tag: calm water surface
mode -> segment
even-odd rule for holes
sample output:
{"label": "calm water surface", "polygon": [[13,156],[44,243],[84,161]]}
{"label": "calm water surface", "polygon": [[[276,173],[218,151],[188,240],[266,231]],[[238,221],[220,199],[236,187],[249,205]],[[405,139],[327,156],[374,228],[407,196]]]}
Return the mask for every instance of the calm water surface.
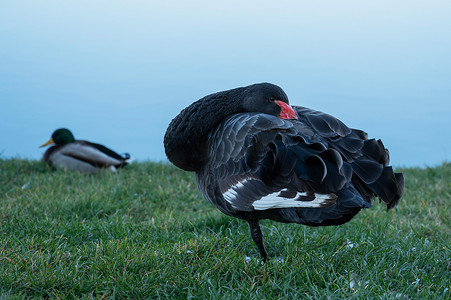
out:
{"label": "calm water surface", "polygon": [[0,157],[40,158],[45,150],[37,147],[47,141],[54,129],[64,127],[71,129],[76,137],[102,143],[119,152],[129,152],[139,160],[165,160],[162,142],[164,132],[169,122],[181,109],[205,95],[222,90],[264,81],[281,85],[292,103],[322,110],[338,117],[351,127],[364,129],[372,137],[381,138],[389,149],[394,166],[425,166],[436,165],[451,159],[451,17],[451,1],[380,1],[373,3],[358,1],[316,1],[309,4],[300,4],[296,1],[227,1],[226,5],[207,1],[68,1],[12,1],[0,0]]}

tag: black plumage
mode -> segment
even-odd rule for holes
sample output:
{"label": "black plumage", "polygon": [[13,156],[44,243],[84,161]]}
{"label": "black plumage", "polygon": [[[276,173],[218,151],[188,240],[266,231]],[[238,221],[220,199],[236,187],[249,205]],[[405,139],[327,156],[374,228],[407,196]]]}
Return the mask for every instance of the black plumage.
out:
{"label": "black plumage", "polygon": [[389,153],[380,140],[369,139],[364,131],[348,128],[344,123],[330,115],[304,107],[288,105],[288,98],[280,87],[266,82],[209,95],[195,102],[183,110],[170,124],[165,134],[164,145],[169,160],[182,169],[196,172],[196,178],[200,191],[204,197],[225,214],[245,220],[249,223],[252,237],[265,261],[267,257],[259,224],[260,219],[269,219],[281,222],[291,222],[314,226],[338,225],[349,221],[363,208],[370,208],[375,195],[387,204],[387,209],[394,208],[403,194],[404,182],[402,173],[394,173],[389,164]]}

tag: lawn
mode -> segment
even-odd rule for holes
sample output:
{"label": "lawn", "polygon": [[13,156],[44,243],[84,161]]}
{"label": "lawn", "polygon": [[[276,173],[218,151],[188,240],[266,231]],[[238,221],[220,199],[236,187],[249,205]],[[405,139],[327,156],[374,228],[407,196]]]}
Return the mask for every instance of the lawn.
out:
{"label": "lawn", "polygon": [[148,162],[137,162],[118,172],[90,175],[52,170],[40,162],[15,159],[0,159],[0,299],[40,298],[103,298],[238,299],[356,299],[365,298],[388,299],[451,299],[451,164],[444,164],[438,167],[402,169],[406,182],[405,194],[398,207],[386,214],[384,205],[376,202],[373,208],[361,212],[350,222],[342,226],[313,228],[295,224],[283,224],[266,220],[261,222],[268,253],[272,259],[266,264],[261,263],[257,249],[250,238],[248,226],[245,222],[223,215],[202,198],[197,189],[193,174],[181,171],[168,164]]}

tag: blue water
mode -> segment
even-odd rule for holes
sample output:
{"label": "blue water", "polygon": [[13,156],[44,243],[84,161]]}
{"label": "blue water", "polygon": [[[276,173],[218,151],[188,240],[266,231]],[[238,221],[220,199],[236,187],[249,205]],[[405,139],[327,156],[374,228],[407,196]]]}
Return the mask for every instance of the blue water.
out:
{"label": "blue water", "polygon": [[102,143],[119,152],[129,152],[139,160],[165,160],[162,142],[164,132],[171,119],[184,107],[205,95],[218,91],[264,81],[281,85],[292,103],[322,110],[338,117],[351,127],[364,129],[372,137],[381,138],[389,149],[394,166],[430,166],[451,160],[451,1],[312,1],[308,4],[297,1],[229,1],[220,4],[215,1],[122,1],[54,0],[14,1],[0,0],[0,157],[40,158],[45,150],[37,147],[47,141],[54,129],[64,127],[71,129],[76,137]]}

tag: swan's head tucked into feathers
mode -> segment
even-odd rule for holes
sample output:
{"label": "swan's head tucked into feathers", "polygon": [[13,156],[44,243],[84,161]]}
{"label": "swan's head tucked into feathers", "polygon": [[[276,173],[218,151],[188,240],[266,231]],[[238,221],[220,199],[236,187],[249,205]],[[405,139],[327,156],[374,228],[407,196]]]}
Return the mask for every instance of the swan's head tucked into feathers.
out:
{"label": "swan's head tucked into feathers", "polygon": [[182,169],[189,171],[198,171],[206,161],[206,146],[209,135],[221,121],[232,115],[242,113],[262,113],[272,115],[284,119],[298,119],[297,114],[289,104],[288,97],[281,88],[276,85],[268,83],[260,83],[241,87],[208,95],[194,102],[179,113],[170,123],[164,137],[164,145],[166,154],[168,158],[173,164]]}
{"label": "swan's head tucked into feathers", "polygon": [[276,116],[285,119],[297,119],[297,116],[295,112],[291,107],[287,96],[283,90],[279,86],[268,83],[260,83],[245,87],[244,90],[242,99],[242,107],[245,112],[260,112]]}
{"label": "swan's head tucked into feathers", "polygon": [[61,146],[71,143],[75,141],[74,137],[70,130],[69,130],[65,128],[61,128],[54,131],[49,141],[39,147],[43,147],[51,144],[55,144]]}

